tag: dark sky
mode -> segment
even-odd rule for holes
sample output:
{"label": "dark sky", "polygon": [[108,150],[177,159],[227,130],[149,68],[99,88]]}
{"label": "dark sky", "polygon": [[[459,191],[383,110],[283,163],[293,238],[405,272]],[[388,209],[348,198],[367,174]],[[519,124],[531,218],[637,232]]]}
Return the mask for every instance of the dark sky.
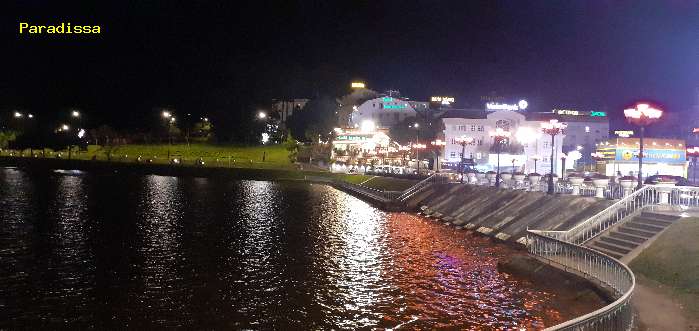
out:
{"label": "dark sky", "polygon": [[[547,111],[553,107],[604,109],[613,112],[640,98],[658,101],[667,111],[683,111],[695,103],[699,79],[699,2],[693,1],[357,1],[258,1],[197,5],[187,1],[141,1],[106,4],[102,1],[83,1],[78,5],[22,1],[16,5],[0,4],[2,19],[0,89],[0,112],[18,108],[49,115],[73,106],[84,110],[94,122],[105,122],[122,127],[150,117],[157,106],[173,106],[180,112],[199,114],[228,114],[254,111],[255,106],[276,97],[307,97],[345,92],[351,79],[362,78],[373,90],[397,89],[414,99],[425,99],[432,95],[455,95],[459,105],[479,105],[478,97],[493,91],[502,96],[528,99],[533,110]],[[103,33],[97,36],[61,35],[28,36],[17,33],[20,21],[35,24],[99,24]]]}

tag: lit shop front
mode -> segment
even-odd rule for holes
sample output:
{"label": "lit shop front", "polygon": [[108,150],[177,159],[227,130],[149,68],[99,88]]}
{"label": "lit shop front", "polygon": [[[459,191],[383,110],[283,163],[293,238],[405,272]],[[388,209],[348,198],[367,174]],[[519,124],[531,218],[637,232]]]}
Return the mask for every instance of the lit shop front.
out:
{"label": "lit shop front", "polygon": [[[643,178],[654,175],[669,175],[686,177],[687,173],[686,147],[684,140],[668,139],[644,138]],[[598,144],[597,149],[597,154],[599,158],[597,165],[598,171],[603,173],[608,176],[617,176],[620,172],[622,176],[631,175],[636,176],[638,171],[639,139],[633,138],[616,138]]]}

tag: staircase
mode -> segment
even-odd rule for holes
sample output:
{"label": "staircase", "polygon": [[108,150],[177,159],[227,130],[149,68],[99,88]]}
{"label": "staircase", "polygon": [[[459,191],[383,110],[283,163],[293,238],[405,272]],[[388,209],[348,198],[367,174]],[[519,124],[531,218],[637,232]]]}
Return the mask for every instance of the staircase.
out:
{"label": "staircase", "polygon": [[681,217],[678,216],[644,211],[639,215],[635,216],[612,227],[596,238],[584,244],[585,245],[627,263],[631,260],[654,240],[661,232],[675,221]]}

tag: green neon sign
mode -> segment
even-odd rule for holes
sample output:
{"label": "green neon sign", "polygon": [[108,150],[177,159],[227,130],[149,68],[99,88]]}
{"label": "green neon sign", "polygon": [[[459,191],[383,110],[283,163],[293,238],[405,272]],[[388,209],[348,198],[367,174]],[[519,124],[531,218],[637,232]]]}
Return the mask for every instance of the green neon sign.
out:
{"label": "green neon sign", "polygon": [[605,112],[597,111],[592,111],[591,113],[590,111],[590,116],[597,117],[606,117],[606,113]]}
{"label": "green neon sign", "polygon": [[383,96],[382,101],[386,102],[390,102],[394,100],[393,99],[392,97],[384,97]]}

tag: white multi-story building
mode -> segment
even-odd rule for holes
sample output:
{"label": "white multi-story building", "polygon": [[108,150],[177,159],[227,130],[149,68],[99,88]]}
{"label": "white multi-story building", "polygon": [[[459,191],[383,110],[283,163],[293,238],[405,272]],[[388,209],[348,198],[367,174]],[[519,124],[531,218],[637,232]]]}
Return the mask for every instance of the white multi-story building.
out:
{"label": "white multi-story building", "polygon": [[584,111],[555,109],[549,113],[527,113],[528,120],[545,121],[552,119],[556,119],[567,124],[565,135],[563,142],[563,152],[567,154],[572,151],[576,150],[580,152],[583,157],[577,161],[580,164],[593,164],[596,162],[591,158],[591,153],[596,152],[597,144],[609,140],[609,120],[605,112],[597,111]]}
{"label": "white multi-story building", "polygon": [[[462,148],[457,139],[461,137],[472,137],[475,141],[464,148],[464,158],[473,160],[477,169],[482,171],[495,170],[497,163],[497,154],[492,147],[494,142],[491,132],[499,128],[511,134],[510,141],[515,145],[519,144],[522,148],[518,152],[506,151],[500,153],[500,171],[508,171],[537,172],[543,174],[550,173],[551,164],[551,136],[543,134],[541,130],[541,124],[549,121],[528,120],[523,113],[508,110],[490,112],[479,110],[450,110],[441,116],[444,139],[446,143],[442,157],[442,168],[457,169],[462,157]],[[554,161],[555,173],[561,176],[561,165],[559,157],[565,136],[559,133],[554,140]]]}
{"label": "white multi-story building", "polygon": [[373,121],[377,128],[390,128],[406,118],[411,117],[415,117],[417,113],[414,107],[422,104],[411,101],[408,101],[400,98],[385,96],[368,100],[355,108],[350,117],[350,126],[355,127],[361,126],[363,122],[368,120]]}

